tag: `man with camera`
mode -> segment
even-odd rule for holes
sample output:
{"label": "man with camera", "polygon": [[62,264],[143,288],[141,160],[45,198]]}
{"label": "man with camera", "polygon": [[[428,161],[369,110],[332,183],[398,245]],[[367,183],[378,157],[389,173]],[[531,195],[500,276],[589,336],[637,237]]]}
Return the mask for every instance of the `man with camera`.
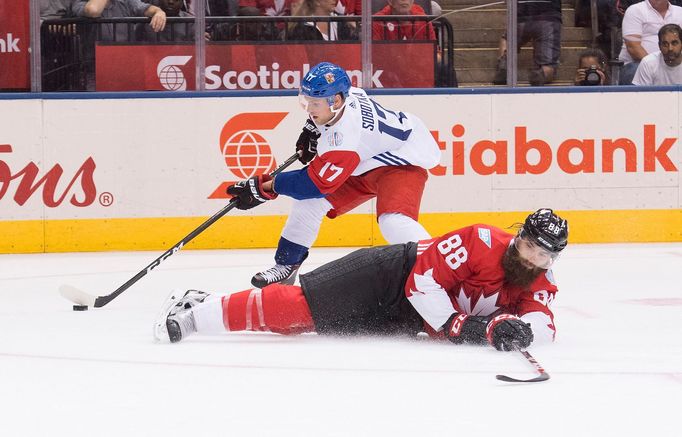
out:
{"label": "man with camera", "polygon": [[606,65],[606,57],[602,50],[595,48],[590,48],[581,52],[579,57],[578,66],[576,70],[576,74],[574,80],[574,84],[578,86],[589,86],[608,85],[609,81],[605,67]]}
{"label": "man with camera", "polygon": [[658,31],[658,44],[660,51],[651,53],[644,57],[638,67],[632,82],[635,85],[669,85],[682,84],[682,47],[682,39],[681,41],[682,28],[676,24],[666,24]]}

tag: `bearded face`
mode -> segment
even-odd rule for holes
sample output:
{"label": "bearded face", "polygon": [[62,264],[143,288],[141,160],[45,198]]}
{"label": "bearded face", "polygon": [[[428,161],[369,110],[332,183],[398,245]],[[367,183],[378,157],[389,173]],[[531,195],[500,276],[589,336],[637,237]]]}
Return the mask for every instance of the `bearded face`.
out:
{"label": "bearded face", "polygon": [[510,244],[502,259],[502,264],[505,276],[505,283],[511,285],[526,288],[541,274],[545,272],[546,270],[536,266],[532,263],[521,256],[514,244]]}

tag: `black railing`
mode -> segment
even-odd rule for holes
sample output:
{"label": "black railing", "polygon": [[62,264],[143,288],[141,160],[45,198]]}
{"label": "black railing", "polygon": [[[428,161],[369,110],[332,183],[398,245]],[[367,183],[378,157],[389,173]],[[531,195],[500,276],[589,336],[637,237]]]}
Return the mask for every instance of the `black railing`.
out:
{"label": "black railing", "polygon": [[[190,17],[168,17],[165,31],[154,34],[149,27],[150,18],[125,18],[95,19],[75,18],[44,21],[41,28],[43,91],[80,90],[92,89],[94,81],[95,42],[102,42],[128,44],[165,44],[192,43],[194,39],[194,19]],[[305,42],[311,44],[333,44],[339,41],[358,41],[361,18],[356,16],[294,17],[206,17],[206,28],[203,36],[208,40],[229,43],[282,43]],[[439,87],[457,87],[454,64],[454,42],[452,26],[447,19],[435,16],[373,16],[373,22],[394,22],[409,23],[411,30],[404,35],[399,33],[400,40],[412,35],[429,35],[419,30],[432,25],[436,35],[437,54],[434,58],[435,84]],[[327,24],[327,40],[321,39],[300,38],[300,33],[295,31],[296,26],[310,22]],[[334,26],[337,30],[335,41],[330,41]],[[420,37],[411,41],[423,41],[427,39]],[[342,25],[348,31],[338,32]],[[398,32],[402,32],[403,27],[398,25]]]}
{"label": "black railing", "polygon": [[86,65],[84,41],[82,35],[82,29],[78,28],[76,23],[46,23],[41,28],[41,34],[40,38],[42,59],[42,88],[46,91],[72,91],[85,90],[87,86],[86,79]]}

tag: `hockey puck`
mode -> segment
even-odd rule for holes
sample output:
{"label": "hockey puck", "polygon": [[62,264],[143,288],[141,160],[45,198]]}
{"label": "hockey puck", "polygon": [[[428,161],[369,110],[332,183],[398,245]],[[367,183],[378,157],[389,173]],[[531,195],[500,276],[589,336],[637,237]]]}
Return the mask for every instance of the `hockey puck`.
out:
{"label": "hockey puck", "polygon": [[86,305],[73,305],[73,310],[76,311],[86,311],[88,310],[88,306]]}

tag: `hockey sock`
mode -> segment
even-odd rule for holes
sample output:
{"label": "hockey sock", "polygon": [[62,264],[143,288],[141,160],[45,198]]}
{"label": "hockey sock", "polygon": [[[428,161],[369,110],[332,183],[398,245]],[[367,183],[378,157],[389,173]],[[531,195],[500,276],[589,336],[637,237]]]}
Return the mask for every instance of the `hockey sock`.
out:
{"label": "hockey sock", "polygon": [[309,248],[299,244],[290,241],[281,236],[279,241],[277,250],[275,256],[275,260],[277,264],[286,265],[294,265],[302,263],[308,255]]}
{"label": "hockey sock", "polygon": [[385,213],[378,217],[378,222],[380,230],[383,236],[389,244],[396,244],[405,243],[409,241],[417,241],[430,239],[431,237],[421,224],[410,217],[399,213]]}
{"label": "hockey sock", "polygon": [[295,334],[314,331],[314,325],[310,310],[300,287],[280,284],[273,284],[262,289],[254,288],[222,297],[223,325],[229,331],[270,331],[282,334]]}
{"label": "hockey sock", "polygon": [[222,295],[210,295],[201,303],[192,308],[195,321],[195,326],[198,333],[205,334],[214,334],[224,332],[222,309]]}
{"label": "hockey sock", "polygon": [[285,225],[281,233],[281,237],[298,245],[310,248],[317,238],[322,221],[327,212],[332,208],[331,203],[324,198],[314,198],[316,199],[295,200]]}

